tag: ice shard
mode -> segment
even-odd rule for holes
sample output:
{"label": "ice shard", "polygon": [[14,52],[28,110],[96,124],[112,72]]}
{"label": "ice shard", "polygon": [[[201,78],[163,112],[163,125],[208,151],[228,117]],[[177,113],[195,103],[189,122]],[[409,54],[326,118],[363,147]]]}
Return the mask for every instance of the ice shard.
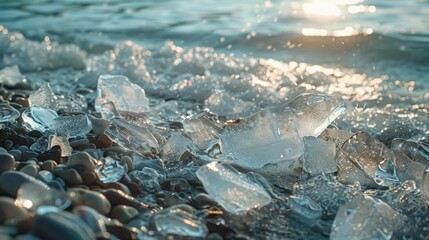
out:
{"label": "ice shard", "polygon": [[107,157],[97,161],[95,172],[103,183],[107,183],[119,181],[124,175],[128,170],[127,165],[124,163],[120,161],[116,160],[111,157]]}
{"label": "ice shard", "polygon": [[68,141],[67,137],[61,136],[51,135],[49,138],[48,149],[50,149],[54,147],[55,146],[59,146],[61,150],[61,157],[67,157],[71,155],[73,150],[73,149],[70,145],[69,141]]}
{"label": "ice shard", "polygon": [[334,221],[330,237],[331,240],[348,239],[391,239],[392,236],[395,230],[401,227],[404,218],[387,204],[378,199],[367,196],[363,196],[346,203],[340,207]]}
{"label": "ice shard", "polygon": [[0,103],[0,123],[12,122],[19,118],[20,114],[20,112],[14,108],[10,106],[8,102],[4,102]]}
{"label": "ice shard", "polygon": [[246,176],[237,171],[233,168],[227,165],[223,165],[217,162],[213,162],[199,168],[196,173],[198,178],[202,183],[207,193],[228,212],[239,215],[245,214],[245,212],[255,208],[263,207],[271,202],[271,197],[261,186],[246,178]]}
{"label": "ice shard", "polygon": [[194,119],[188,119],[184,120],[184,128],[186,133],[193,141],[196,146],[202,150],[205,150],[210,144],[213,140],[219,139],[219,135],[221,131],[221,128],[204,116]]}
{"label": "ice shard", "polygon": [[244,117],[256,112],[258,108],[251,102],[247,102],[233,96],[224,90],[223,92],[219,90],[212,94],[209,98],[205,100],[205,106],[210,109],[210,111],[220,116],[233,117],[237,118],[238,117]]}
{"label": "ice shard", "polygon": [[58,115],[54,110],[38,107],[31,107],[27,109],[22,113],[23,124],[27,129],[32,130],[37,130],[41,132],[44,132],[48,130],[53,130],[53,123],[54,119],[58,117]]}
{"label": "ice shard", "polygon": [[84,136],[91,131],[92,127],[91,121],[88,118],[86,114],[76,114],[78,115],[64,116],[60,116],[55,119],[54,119],[52,123],[56,133],[59,136],[63,136],[67,138],[77,137],[80,136]]}
{"label": "ice shard", "polygon": [[28,99],[30,106],[35,107],[40,107],[54,110],[58,110],[58,100],[56,96],[53,92],[49,83],[46,83],[37,90],[35,92],[31,93]]}
{"label": "ice shard", "polygon": [[18,84],[23,83],[25,79],[24,78],[21,74],[21,73],[17,65],[15,65],[8,67],[4,67],[4,68],[0,70],[0,83],[10,86],[14,86]]}
{"label": "ice shard", "polygon": [[108,102],[112,102],[115,106],[117,110],[121,111],[136,112],[136,113],[147,112],[149,111],[149,101],[145,94],[144,89],[137,85],[129,81],[127,77],[120,75],[101,75],[98,80],[97,92],[97,96],[95,100],[95,107],[97,111],[100,111],[101,105]]}
{"label": "ice shard", "polygon": [[188,149],[188,145],[192,144],[192,141],[181,133],[172,133],[172,134],[165,144],[163,145],[162,149],[161,154],[164,160],[173,161],[178,161],[184,158],[189,155]]}
{"label": "ice shard", "polygon": [[324,141],[314,137],[304,137],[304,153],[302,161],[302,166],[304,170],[308,173],[312,174],[321,173],[333,173],[337,171],[337,165],[335,160],[336,152],[336,144],[332,142]]}

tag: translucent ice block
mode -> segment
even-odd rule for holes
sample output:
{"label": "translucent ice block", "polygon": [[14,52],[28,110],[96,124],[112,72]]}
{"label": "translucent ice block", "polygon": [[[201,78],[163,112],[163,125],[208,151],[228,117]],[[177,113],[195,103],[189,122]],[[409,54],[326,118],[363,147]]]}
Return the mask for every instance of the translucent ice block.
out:
{"label": "translucent ice block", "polygon": [[191,140],[180,133],[172,133],[172,134],[165,145],[163,145],[161,153],[164,160],[173,161],[179,161],[181,158],[186,156],[188,151],[188,145],[192,143],[192,141]]}
{"label": "translucent ice block", "polygon": [[15,121],[20,115],[19,111],[9,105],[9,103],[5,102],[1,103],[0,104],[0,123],[11,122]]}
{"label": "translucent ice block", "polygon": [[306,172],[311,174],[320,173],[333,173],[337,171],[337,165],[335,160],[336,152],[336,147],[335,143],[321,140],[317,138],[313,137],[304,137],[304,151],[302,167]]}
{"label": "translucent ice block", "polygon": [[60,116],[55,119],[52,123],[54,128],[57,135],[67,137],[65,138],[70,138],[80,136],[84,136],[91,131],[92,127],[91,121],[88,118],[86,114],[77,114],[79,115],[65,116]]}
{"label": "translucent ice block", "polygon": [[380,200],[367,196],[362,196],[364,197],[357,198],[341,206],[336,216],[331,232],[330,239],[334,240],[339,239],[391,239],[394,231],[403,224],[403,216],[398,213],[387,204]]}
{"label": "translucent ice block", "polygon": [[148,167],[144,167],[141,171],[134,171],[130,173],[130,175],[133,179],[133,180],[137,182],[142,191],[155,192],[159,190],[160,188],[160,184],[164,179],[165,181],[165,175],[164,173],[153,168]]}
{"label": "translucent ice block", "polygon": [[124,175],[128,170],[127,165],[124,163],[120,161],[116,160],[111,157],[107,157],[102,159],[97,162],[95,171],[99,178],[103,183],[107,183],[119,181]]}
{"label": "translucent ice block", "polygon": [[27,109],[22,113],[23,124],[27,129],[32,130],[37,130],[41,132],[44,132],[48,130],[53,130],[53,125],[54,119],[58,117],[58,115],[54,110],[38,107],[31,107]]}
{"label": "translucent ice block", "polygon": [[293,195],[291,196],[290,196],[286,204],[287,207],[290,208],[291,212],[291,216],[296,220],[311,226],[312,225],[322,216],[323,209],[322,208],[319,204],[310,198],[303,196],[297,196]]}
{"label": "translucent ice block", "polygon": [[115,106],[117,110],[122,111],[137,112],[135,113],[145,112],[149,111],[149,101],[145,94],[144,89],[139,86],[135,84],[130,82],[127,77],[120,75],[101,75],[98,80],[97,93],[97,97],[95,101],[95,107],[97,111],[100,111],[100,107],[103,103],[112,102]]}
{"label": "translucent ice block", "polygon": [[221,91],[217,91],[210,96],[205,102],[205,106],[210,109],[210,111],[220,116],[233,117],[237,118],[238,117],[244,117],[249,115],[257,111],[257,107],[251,102],[247,102],[235,97],[231,95],[225,90]]}
{"label": "translucent ice block", "polygon": [[61,136],[51,135],[49,139],[48,149],[50,149],[55,146],[59,146],[61,150],[61,157],[67,157],[71,155],[73,150],[73,149],[70,145],[69,141],[68,141],[67,137]]}
{"label": "translucent ice block", "polygon": [[208,233],[208,230],[204,222],[195,215],[196,210],[188,205],[177,205],[172,207],[168,208],[157,213],[154,218],[154,222],[157,230],[163,233],[195,238],[205,238]]}
{"label": "translucent ice block", "polygon": [[187,134],[193,141],[196,146],[204,151],[208,147],[213,140],[217,140],[219,138],[219,134],[221,130],[219,126],[217,126],[214,122],[210,121],[207,117],[203,116],[196,119],[186,119],[184,122],[184,128]]}
{"label": "translucent ice block", "polygon": [[223,165],[217,162],[213,162],[199,168],[196,173],[198,178],[202,183],[207,193],[228,212],[240,215],[251,209],[262,207],[270,203],[272,199],[268,193],[259,185],[247,179],[246,176],[237,171],[233,168],[227,165]]}
{"label": "translucent ice block", "polygon": [[14,86],[24,81],[24,77],[22,76],[20,71],[17,65],[15,65],[8,67],[4,67],[4,68],[0,70],[0,83],[11,86]]}
{"label": "translucent ice block", "polygon": [[30,106],[35,107],[40,107],[54,110],[58,110],[58,100],[56,96],[53,92],[49,83],[46,83],[46,84],[42,86],[37,90],[35,92],[31,93],[28,99]]}

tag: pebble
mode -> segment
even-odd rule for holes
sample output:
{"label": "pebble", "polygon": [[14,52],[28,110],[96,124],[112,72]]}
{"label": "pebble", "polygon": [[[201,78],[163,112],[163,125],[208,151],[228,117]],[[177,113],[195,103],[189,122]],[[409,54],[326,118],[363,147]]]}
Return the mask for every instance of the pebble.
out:
{"label": "pebble", "polygon": [[128,156],[124,156],[122,157],[121,157],[120,161],[126,164],[128,168],[128,172],[130,172],[134,171],[134,165],[132,159]]}
{"label": "pebble", "polygon": [[91,228],[94,233],[104,233],[106,232],[106,228],[105,223],[102,216],[95,210],[93,208],[86,206],[78,206],[73,209],[73,213],[77,216]]}
{"label": "pebble", "polygon": [[131,195],[131,193],[128,187],[125,185],[119,182],[110,182],[112,183],[108,183],[104,184],[103,188],[108,189],[114,189],[119,190],[123,192],[128,195]]}
{"label": "pebble", "polygon": [[95,143],[98,148],[108,148],[112,146],[113,145],[113,141],[106,135],[105,134],[101,134],[96,137],[96,139]]}
{"label": "pebble", "polygon": [[91,207],[96,210],[101,214],[105,215],[109,213],[111,208],[111,205],[107,198],[102,194],[94,191],[83,189],[76,188],[72,188],[67,191],[68,195],[71,197],[72,201],[72,206],[74,207],[84,205]]}
{"label": "pebble", "polygon": [[81,184],[83,182],[81,177],[78,172],[74,169],[59,169],[55,168],[52,172],[57,176],[64,180],[66,186],[77,186]]}
{"label": "pebble", "polygon": [[46,170],[43,170],[39,171],[36,177],[38,179],[46,183],[52,182],[55,178],[54,174],[51,172]]}
{"label": "pebble", "polygon": [[92,124],[92,129],[96,135],[100,135],[104,134],[105,130],[110,126],[111,122],[108,120],[100,118],[95,118],[91,120]]}
{"label": "pebble", "polygon": [[81,172],[80,175],[82,179],[82,184],[87,185],[91,185],[96,180],[97,176],[94,172],[88,171],[83,171],[85,172]]}
{"label": "pebble", "polygon": [[1,147],[0,148],[0,154],[8,153],[8,152],[5,148]]}
{"label": "pebble", "polygon": [[20,150],[16,149],[13,149],[9,151],[9,155],[10,154],[14,156],[16,161],[21,161],[22,159],[22,152]]}
{"label": "pebble", "polygon": [[106,225],[107,230],[110,234],[114,235],[120,239],[128,239],[135,240],[137,239],[138,231],[136,228],[130,228],[123,225],[115,224],[116,225],[110,224],[108,225]]}
{"label": "pebble", "polygon": [[28,175],[32,177],[36,177],[38,172],[38,169],[36,164],[28,164],[24,166],[19,170],[19,171]]}
{"label": "pebble", "polygon": [[7,153],[7,152],[5,153],[0,153],[0,173],[1,173],[8,170],[13,169],[13,168],[15,164],[15,159],[13,155]]}
{"label": "pebble", "polygon": [[93,171],[95,170],[95,166],[94,164],[95,160],[92,156],[85,152],[81,152],[73,154],[68,158],[67,166],[74,168],[77,168],[82,167],[87,170],[89,171]]}
{"label": "pebble", "polygon": [[129,222],[132,218],[136,217],[139,213],[138,210],[132,207],[124,205],[117,205],[111,210],[110,217],[114,219],[118,219],[120,222],[125,223]]}
{"label": "pebble", "polygon": [[107,198],[111,205],[112,206],[114,207],[118,205],[125,205],[136,208],[136,209],[145,208],[150,208],[149,204],[139,201],[133,197],[119,190],[113,189],[106,189],[101,191],[102,194]]}
{"label": "pebble", "polygon": [[76,216],[68,212],[52,212],[46,214],[37,216],[34,222],[33,227],[33,231],[36,236],[42,239],[49,240],[82,240],[95,239],[95,236],[91,229],[81,220]]}
{"label": "pebble", "polygon": [[39,154],[37,152],[31,151],[22,151],[22,160],[25,161],[26,161],[32,158],[36,158],[36,160]]}
{"label": "pebble", "polygon": [[51,171],[53,170],[56,165],[57,167],[57,163],[55,161],[51,160],[47,160],[45,161],[41,164],[41,168],[42,170]]}
{"label": "pebble", "polygon": [[31,217],[29,213],[26,209],[19,207],[14,204],[14,200],[13,198],[5,197],[0,197],[0,225],[14,225],[18,223],[16,222],[27,220]]}
{"label": "pebble", "polygon": [[4,143],[4,148],[7,150],[12,150],[13,146],[14,146],[14,142],[10,140],[5,140]]}
{"label": "pebble", "polygon": [[0,189],[9,196],[16,197],[17,193],[18,190],[23,183],[27,182],[31,182],[35,184],[38,184],[46,188],[48,187],[45,183],[39,180],[24,173],[16,171],[9,170],[4,172],[0,175]]}

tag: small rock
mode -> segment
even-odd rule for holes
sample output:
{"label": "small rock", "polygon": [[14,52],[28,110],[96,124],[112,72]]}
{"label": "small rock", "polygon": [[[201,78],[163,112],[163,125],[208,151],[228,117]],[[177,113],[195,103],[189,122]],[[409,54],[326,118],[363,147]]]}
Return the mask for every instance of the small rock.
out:
{"label": "small rock", "polygon": [[54,169],[53,172],[55,175],[63,179],[67,186],[77,186],[81,184],[82,184],[83,181],[81,177],[78,172],[74,169],[63,169],[65,170],[59,169]]}
{"label": "small rock", "polygon": [[32,177],[36,177],[38,172],[38,169],[36,164],[28,164],[26,165],[19,170],[19,171],[28,175]]}
{"label": "small rock", "polygon": [[131,193],[128,187],[125,185],[119,182],[110,182],[112,183],[108,183],[104,184],[104,188],[107,189],[115,189],[123,192],[128,195],[131,195]]}
{"label": "small rock", "polygon": [[97,211],[90,207],[86,206],[78,206],[73,209],[73,213],[76,215],[91,228],[94,233],[105,233],[106,231],[106,227],[103,218],[104,217],[97,212]]}
{"label": "small rock", "polygon": [[103,135],[106,129],[110,126],[111,122],[105,119],[99,118],[95,118],[91,120],[92,124],[92,130],[93,130],[95,134],[99,135]]}
{"label": "small rock", "polygon": [[78,167],[76,168],[82,167],[86,169],[86,170],[93,171],[95,170],[95,166],[94,164],[95,160],[92,156],[85,152],[80,152],[78,153],[72,154],[68,159],[67,166],[74,168]]}
{"label": "small rock", "polygon": [[43,239],[50,240],[55,240],[59,239],[64,240],[80,240],[95,239],[94,234],[88,225],[74,215],[68,212],[53,212],[37,216],[33,225],[33,231],[35,235]]}
{"label": "small rock", "polygon": [[51,171],[53,170],[56,165],[57,167],[57,163],[55,161],[51,160],[46,160],[48,161],[44,161],[41,165],[42,170]]}
{"label": "small rock", "polygon": [[110,202],[109,202],[103,194],[89,190],[76,188],[72,188],[67,191],[72,200],[72,204],[74,207],[82,205],[85,205],[91,207],[96,210],[100,213],[104,215],[108,214],[110,212],[111,206]]}
{"label": "small rock", "polygon": [[27,161],[28,159],[35,158],[37,159],[38,155],[38,153],[33,151],[22,151],[22,159],[23,161]]}
{"label": "small rock", "polygon": [[139,201],[131,196],[124,193],[124,192],[114,189],[106,189],[101,191],[101,192],[108,200],[113,207],[119,205],[125,205],[136,208],[137,209],[144,208],[148,208],[152,207],[143,202]]}
{"label": "small rock", "polygon": [[121,157],[120,161],[126,164],[128,168],[128,172],[130,172],[134,171],[134,165],[132,159],[128,156],[124,156],[122,157]]}
{"label": "small rock", "polygon": [[31,182],[33,183],[42,185],[42,186],[47,188],[48,186],[43,182],[39,180],[24,173],[10,170],[11,171],[6,171],[1,174],[0,177],[0,189],[8,195],[14,197],[16,197],[17,193],[18,190],[23,183],[27,182]]}
{"label": "small rock", "polygon": [[13,169],[13,168],[15,164],[15,159],[13,155],[6,153],[0,153],[0,173],[1,173],[8,170]]}
{"label": "small rock", "polygon": [[113,142],[111,139],[104,134],[103,134],[96,136],[96,141],[95,143],[98,148],[108,148],[112,146]]}
{"label": "small rock", "polygon": [[82,179],[82,184],[87,185],[87,186],[92,184],[97,179],[97,175],[93,172],[89,171],[83,171],[85,172],[81,172],[80,175]]}
{"label": "small rock", "polygon": [[14,156],[16,161],[21,161],[22,159],[22,152],[20,150],[16,149],[13,149],[9,151],[9,155],[10,154]]}
{"label": "small rock", "polygon": [[14,225],[18,222],[26,220],[30,218],[29,212],[25,209],[17,206],[14,203],[14,199],[7,197],[0,197],[0,225]]}
{"label": "small rock", "polygon": [[7,155],[8,152],[5,148],[1,147],[0,148],[0,154],[2,154],[6,153]]}
{"label": "small rock", "polygon": [[118,220],[123,223],[126,223],[139,214],[138,210],[132,207],[124,205],[116,205],[112,210],[110,214],[110,217]]}
{"label": "small rock", "polygon": [[120,239],[132,239],[130,240],[139,239],[137,238],[138,230],[135,228],[130,228],[123,225],[115,224],[117,225],[110,224],[105,226],[107,227],[107,230],[108,232],[113,235],[119,238]]}

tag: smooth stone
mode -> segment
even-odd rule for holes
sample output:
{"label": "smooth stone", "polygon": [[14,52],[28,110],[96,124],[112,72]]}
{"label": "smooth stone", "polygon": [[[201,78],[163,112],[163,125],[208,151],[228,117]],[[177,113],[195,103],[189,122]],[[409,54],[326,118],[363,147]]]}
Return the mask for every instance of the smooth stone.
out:
{"label": "smooth stone", "polygon": [[96,178],[97,180],[97,175],[93,172],[89,171],[85,171],[80,173],[82,180],[82,184],[86,185],[90,185],[95,182]]}
{"label": "smooth stone", "polygon": [[22,160],[25,161],[29,160],[29,159],[33,158],[37,159],[37,158],[39,154],[37,152],[31,151],[22,151]]}
{"label": "smooth stone", "polygon": [[111,210],[110,217],[114,219],[118,219],[120,222],[125,223],[126,223],[139,214],[138,210],[132,207],[124,205],[117,205]]}
{"label": "smooth stone", "polygon": [[73,213],[76,215],[90,227],[94,233],[104,233],[106,232],[106,228],[105,223],[103,219],[103,216],[98,213],[97,211],[90,207],[86,206],[78,206],[73,209]]}
{"label": "smooth stone", "polygon": [[108,224],[107,226],[106,224],[107,231],[111,234],[119,238],[120,239],[132,239],[130,240],[139,239],[137,238],[138,230],[135,228],[130,228],[123,225],[118,225]]}
{"label": "smooth stone", "polygon": [[95,143],[98,148],[108,148],[112,146],[113,145],[113,141],[106,135],[105,134],[101,134],[96,137],[96,141]]}
{"label": "smooth stone", "polygon": [[33,230],[34,234],[42,239],[49,240],[82,240],[95,239],[95,236],[90,227],[76,216],[68,212],[53,212],[42,215],[37,216],[34,222],[33,226]]}
{"label": "smooth stone", "polygon": [[51,172],[46,170],[43,170],[39,171],[36,177],[38,179],[46,183],[52,182],[55,178],[54,174]]}
{"label": "smooth stone", "polygon": [[5,197],[0,197],[0,225],[14,225],[21,221],[29,220],[30,216],[29,211],[25,209],[17,206],[14,204],[14,200],[13,198]]}
{"label": "smooth stone", "polygon": [[38,169],[36,164],[29,164],[24,166],[19,170],[19,171],[28,175],[32,177],[36,177],[38,172]]}
{"label": "smooth stone", "polygon": [[68,194],[72,200],[72,203],[73,207],[79,206],[83,205],[88,206],[96,210],[101,214],[105,215],[109,213],[111,208],[111,205],[107,198],[102,194],[94,191],[83,189],[76,188],[72,188],[67,191]]}
{"label": "smooth stone", "polygon": [[8,153],[0,153],[0,173],[4,172],[5,171],[13,169],[13,168],[15,164],[15,160],[14,156]]}
{"label": "smooth stone", "polygon": [[4,143],[4,148],[7,150],[12,150],[13,146],[14,146],[14,142],[10,140],[5,140]]}
{"label": "smooth stone", "polygon": [[55,161],[51,160],[46,160],[48,161],[44,161],[41,165],[41,168],[42,170],[51,171],[55,168],[56,165],[57,167],[57,163]]}
{"label": "smooth stone", "polygon": [[4,171],[0,176],[0,189],[8,195],[14,197],[16,197],[17,193],[18,190],[23,183],[27,182],[31,182],[35,184],[38,184],[46,188],[48,187],[45,183],[39,180],[24,173],[15,171]]}
{"label": "smooth stone", "polygon": [[131,193],[128,187],[125,185],[119,182],[110,182],[112,183],[108,183],[104,184],[103,188],[106,189],[114,189],[119,190],[123,192],[128,195],[131,195]]}
{"label": "smooth stone", "polygon": [[91,155],[85,152],[81,152],[73,154],[68,158],[67,166],[74,168],[84,167],[86,170],[93,171],[95,170],[95,163],[94,165],[95,160]]}
{"label": "smooth stone", "polygon": [[120,160],[121,162],[126,164],[128,168],[128,172],[130,172],[134,171],[134,165],[132,159],[128,156],[122,156]]}
{"label": "smooth stone", "polygon": [[[24,235],[20,235],[12,239],[17,240],[42,240],[36,236],[32,234],[22,234]],[[0,239],[2,239],[1,237]]]}
{"label": "smooth stone", "polygon": [[7,153],[9,152],[5,149],[6,148],[1,147],[0,148],[0,154]]}
{"label": "smooth stone", "polygon": [[20,147],[16,148],[22,152],[25,151],[29,151],[29,148],[26,146],[18,146]]}
{"label": "smooth stone", "polygon": [[16,161],[21,161],[22,159],[22,152],[20,150],[16,149],[13,149],[9,151],[9,155],[10,154],[14,156]]}
{"label": "smooth stone", "polygon": [[143,202],[139,201],[133,197],[119,190],[113,189],[106,189],[101,191],[102,194],[107,198],[111,205],[112,206],[114,207],[118,205],[125,205],[136,208],[137,209],[143,208],[147,208],[151,209],[150,205]]}
{"label": "smooth stone", "polygon": [[52,172],[57,176],[63,179],[67,187],[68,186],[76,186],[82,184],[83,181],[80,175],[79,174],[76,170],[71,168],[72,169],[63,169],[65,170],[59,169],[54,169]]}
{"label": "smooth stone", "polygon": [[94,118],[91,120],[92,124],[92,130],[93,130],[95,134],[100,135],[104,134],[105,130],[110,126],[111,122],[108,120],[100,118]]}

